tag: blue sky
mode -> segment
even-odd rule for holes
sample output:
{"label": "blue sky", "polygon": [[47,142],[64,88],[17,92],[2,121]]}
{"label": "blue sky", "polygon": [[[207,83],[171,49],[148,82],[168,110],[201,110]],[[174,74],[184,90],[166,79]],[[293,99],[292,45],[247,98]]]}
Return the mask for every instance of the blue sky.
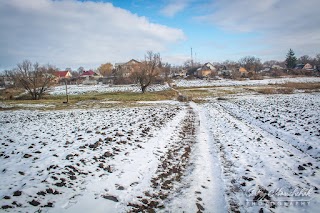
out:
{"label": "blue sky", "polygon": [[289,48],[293,49],[298,57],[305,54],[313,56],[320,52],[320,34],[318,9],[320,5],[320,0],[266,0],[262,1],[248,0],[164,0],[153,1],[149,0],[108,1],[46,0],[30,0],[26,1],[16,0],[0,0],[0,70],[13,68],[17,63],[25,59],[43,64],[50,63],[62,69],[69,67],[76,69],[81,65],[87,69],[96,68],[103,63],[109,62],[114,63],[127,61],[133,58],[140,60],[148,50],[160,53],[164,61],[178,65],[190,59],[190,49],[193,48],[194,59],[202,63],[209,62],[221,62],[225,60],[232,60],[236,61],[245,56],[251,55],[266,60],[283,60]]}

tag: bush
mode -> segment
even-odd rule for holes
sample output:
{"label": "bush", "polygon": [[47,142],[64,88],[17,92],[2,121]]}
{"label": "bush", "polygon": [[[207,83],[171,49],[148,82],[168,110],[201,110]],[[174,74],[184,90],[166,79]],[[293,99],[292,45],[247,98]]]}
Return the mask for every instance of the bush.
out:
{"label": "bush", "polygon": [[251,80],[263,80],[263,76],[261,74],[255,73],[250,77],[248,78]]}

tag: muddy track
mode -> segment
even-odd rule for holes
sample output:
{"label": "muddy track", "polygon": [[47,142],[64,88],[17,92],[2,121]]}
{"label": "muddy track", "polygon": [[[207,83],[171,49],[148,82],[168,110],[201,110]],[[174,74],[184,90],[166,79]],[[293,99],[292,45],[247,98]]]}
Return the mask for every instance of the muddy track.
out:
{"label": "muddy track", "polygon": [[132,202],[127,205],[132,208],[128,212],[154,212],[161,209],[165,208],[166,203],[171,195],[177,193],[182,184],[180,184],[186,170],[190,164],[190,157],[191,151],[196,141],[195,113],[190,106],[187,110],[187,114],[181,124],[179,131],[175,137],[179,138],[178,143],[174,142],[168,144],[168,151],[161,157],[160,162],[156,171],[151,180],[150,190],[144,192],[144,195],[137,197],[138,202]]}
{"label": "muddy track", "polygon": [[[306,150],[303,150],[296,145],[290,143],[286,140],[282,138],[278,135],[281,132],[278,132],[278,134],[273,133],[270,129],[264,128],[257,123],[259,122],[249,123],[251,122],[246,120],[246,119],[236,115],[235,113],[231,111],[226,107],[222,104],[218,103],[219,107],[220,107],[227,113],[235,119],[240,121],[247,125],[247,126],[252,125],[256,126],[254,127],[256,128],[263,132],[267,132],[266,133],[271,135],[277,139],[278,140],[280,140],[288,146],[292,147],[297,150],[296,151],[309,156],[309,157],[319,161],[320,157],[313,156],[306,152]],[[290,137],[291,140],[296,140],[296,138],[288,135],[286,135],[286,137]]]}
{"label": "muddy track", "polygon": [[[257,201],[258,200],[264,203],[264,208],[268,211],[279,211],[278,206],[274,204],[273,198],[278,199],[274,197],[265,196],[271,190],[282,187],[293,188],[298,181],[300,188],[311,188],[317,190],[317,181],[312,177],[316,175],[317,165],[316,160],[290,146],[286,146],[284,142],[258,127],[247,123],[232,115],[217,103],[214,103],[208,109],[208,119],[211,123],[212,127],[210,131],[214,138],[214,142],[217,148],[220,152],[219,156],[226,185],[225,191],[229,212],[257,212],[261,208],[258,206],[251,206],[245,200]],[[247,192],[254,188],[264,193],[264,197],[257,194],[248,196]]]}

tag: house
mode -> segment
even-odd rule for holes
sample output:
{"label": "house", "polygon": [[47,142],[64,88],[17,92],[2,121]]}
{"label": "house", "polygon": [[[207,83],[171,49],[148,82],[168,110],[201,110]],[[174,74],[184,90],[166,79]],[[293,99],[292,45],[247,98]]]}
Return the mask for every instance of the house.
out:
{"label": "house", "polygon": [[59,79],[70,78],[72,77],[72,75],[70,71],[58,71],[53,74]]}
{"label": "house", "polygon": [[60,82],[60,84],[62,80],[71,79],[72,77],[72,75],[70,71],[56,71],[58,72],[54,72],[54,74],[53,74],[55,78],[54,77],[54,82],[56,83]]}
{"label": "house", "polygon": [[179,71],[174,73],[173,77],[186,77],[187,73],[187,70],[183,69],[179,70]]}
{"label": "house", "polygon": [[241,67],[240,66],[239,71],[242,75],[246,75],[248,72],[244,67]]}
{"label": "house", "polygon": [[280,70],[285,69],[279,65],[272,65],[272,67],[270,68]]}
{"label": "house", "polygon": [[216,67],[213,67],[215,66],[208,62],[206,63],[202,66],[203,71],[204,70],[206,70],[217,71]]}
{"label": "house", "polygon": [[307,63],[307,65],[306,63],[302,69],[305,70],[313,71],[313,66],[311,64]]}
{"label": "house", "polygon": [[94,85],[98,83],[98,79],[102,78],[103,76],[98,73],[91,70],[87,71],[83,71],[81,75],[78,77],[83,80],[82,83],[82,84],[89,85]]}
{"label": "house", "polygon": [[107,77],[103,77],[98,80],[98,82],[101,82],[103,84],[114,84],[114,76],[111,76]]}
{"label": "house", "polygon": [[258,73],[267,72],[271,72],[272,71],[272,67],[265,67],[257,72],[260,72]]}
{"label": "house", "polygon": [[225,77],[230,77],[232,73],[232,70],[228,70],[227,69],[223,70],[219,70],[218,72],[218,75],[221,75]]}
{"label": "house", "polygon": [[191,76],[192,77],[197,76],[198,72],[198,69],[201,67],[197,66],[199,67],[192,67],[187,69],[187,70],[186,76]]}
{"label": "house", "polygon": [[212,64],[208,62],[209,63],[205,63],[204,65],[197,69],[197,76],[201,78],[205,77],[209,77],[210,76],[215,72],[218,70],[212,65]]}
{"label": "house", "polygon": [[142,63],[134,59],[131,59],[131,60],[125,63],[115,63],[115,72],[119,75],[120,75],[125,78],[125,77],[129,77],[130,75],[133,71],[133,69],[134,65]]}
{"label": "house", "polygon": [[313,66],[311,64],[307,63],[308,64],[297,64],[294,69],[299,70],[304,70],[313,71]]}
{"label": "house", "polygon": [[87,71],[83,71],[81,75],[80,74],[80,78],[91,79],[98,79],[102,77],[100,74],[91,70]]}

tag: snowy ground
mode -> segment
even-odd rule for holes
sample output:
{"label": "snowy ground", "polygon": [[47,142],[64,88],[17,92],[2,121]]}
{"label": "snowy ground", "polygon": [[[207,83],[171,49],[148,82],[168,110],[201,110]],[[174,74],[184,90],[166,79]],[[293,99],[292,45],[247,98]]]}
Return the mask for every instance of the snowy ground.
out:
{"label": "snowy ground", "polygon": [[262,208],[264,212],[317,212],[320,206],[319,188],[320,184],[319,164],[320,120],[320,93],[304,93],[289,95],[250,95],[235,97],[225,100],[211,99],[204,103],[181,103],[174,101],[148,102],[140,102],[141,107],[129,107],[85,110],[81,109],[65,110],[12,110],[0,111],[0,160],[0,207],[2,211],[13,212],[144,212],[153,210],[159,212],[259,212]]}
{"label": "snowy ground", "polygon": [[182,79],[178,80],[174,80],[177,87],[196,87],[217,86],[262,86],[267,85],[282,84],[290,82],[297,83],[316,83],[320,82],[320,78],[318,77],[298,77],[296,78],[275,78],[271,79],[255,80],[245,80],[239,81],[227,79],[213,80],[186,80]]}
{"label": "snowy ground", "polygon": [[[205,121],[209,126],[209,134],[213,136],[213,142],[218,150],[222,168],[228,206],[232,211],[249,212],[258,212],[262,206],[266,211],[277,212],[316,212],[320,206],[318,189],[320,184],[319,173],[319,155],[320,129],[318,124],[320,120],[320,94],[297,94],[295,95],[287,95],[247,97],[242,96],[229,101],[214,101],[202,105]],[[289,193],[303,192],[306,196],[298,195],[294,196]],[[280,196],[280,192],[288,193],[290,197]],[[290,201],[310,201],[310,203],[304,202],[283,202]],[[259,197],[257,192],[261,192]],[[263,201],[259,205],[259,200]]]}
{"label": "snowy ground", "polygon": [[[135,85],[122,85],[118,86],[102,85],[68,85],[68,94],[73,95],[83,94],[88,93],[96,92],[101,93],[124,92],[141,92],[141,88],[139,86]],[[58,86],[53,88],[52,87],[48,94],[55,95],[64,95],[66,91],[65,90],[65,86]],[[156,91],[161,91],[170,89],[170,87],[166,84],[164,85],[153,85],[147,88],[147,91],[153,92]]]}
{"label": "snowy ground", "polygon": [[[288,82],[303,83],[316,83],[320,82],[320,77],[298,77],[296,78],[279,78],[275,79],[253,80],[247,80],[239,81],[226,79],[214,80],[185,80],[183,79],[173,81],[179,87],[194,87],[217,86],[260,86],[278,84],[283,84]],[[141,88],[136,85],[121,85],[117,86],[103,85],[68,85],[68,94],[75,95],[95,92],[100,93],[125,92],[141,92]],[[163,85],[153,85],[147,88],[147,91],[153,92],[156,91],[162,91],[170,89],[170,87],[167,83]],[[54,95],[65,95],[65,85],[61,86],[57,86],[50,89],[49,94]]]}

